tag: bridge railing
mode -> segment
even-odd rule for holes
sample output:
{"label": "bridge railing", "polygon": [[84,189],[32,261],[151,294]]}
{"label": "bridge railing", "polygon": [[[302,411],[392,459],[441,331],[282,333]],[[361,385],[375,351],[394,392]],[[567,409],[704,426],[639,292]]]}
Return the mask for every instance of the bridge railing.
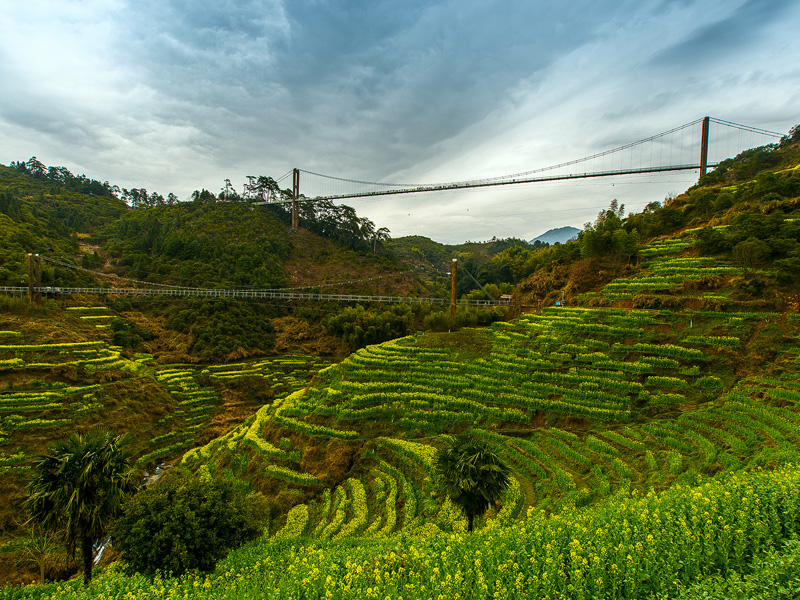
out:
{"label": "bridge railing", "polygon": [[[32,287],[33,292],[46,296],[74,295],[125,296],[150,296],[263,299],[379,303],[403,303],[445,305],[450,303],[450,299],[429,297],[381,296],[342,294],[328,294],[308,292],[297,292],[260,289],[255,290],[234,289],[169,288],[165,289],[143,288],[59,287],[55,286]],[[509,304],[503,301],[496,301],[488,300],[462,300],[458,304],[472,306],[496,306]],[[30,289],[26,286],[0,286],[0,293],[12,295],[26,295]]]}

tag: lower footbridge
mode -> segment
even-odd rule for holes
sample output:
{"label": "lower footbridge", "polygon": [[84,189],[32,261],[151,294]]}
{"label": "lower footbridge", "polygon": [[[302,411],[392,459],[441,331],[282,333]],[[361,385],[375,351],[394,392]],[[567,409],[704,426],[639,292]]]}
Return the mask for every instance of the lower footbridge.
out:
{"label": "lower footbridge", "polygon": [[[420,304],[448,305],[452,302],[449,298],[403,296],[362,295],[348,294],[331,294],[308,292],[296,292],[284,290],[254,289],[225,289],[179,288],[155,289],[151,288],[121,287],[59,287],[41,286],[30,288],[26,286],[0,286],[0,294],[24,296],[31,292],[46,297],[55,297],[65,295],[132,296],[193,297],[302,301],[319,301],[369,303]],[[459,305],[478,306],[496,306],[507,304],[507,302],[492,300],[465,300],[459,301]]]}

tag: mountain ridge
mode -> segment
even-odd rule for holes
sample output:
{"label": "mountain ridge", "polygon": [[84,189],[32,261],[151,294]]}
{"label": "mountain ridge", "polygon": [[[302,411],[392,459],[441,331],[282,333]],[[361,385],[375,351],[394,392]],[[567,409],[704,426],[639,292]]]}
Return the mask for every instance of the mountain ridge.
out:
{"label": "mountain ridge", "polygon": [[535,244],[538,240],[538,242],[550,244],[563,243],[576,239],[581,230],[571,226],[561,226],[563,227],[553,228],[534,238],[529,241],[529,244]]}

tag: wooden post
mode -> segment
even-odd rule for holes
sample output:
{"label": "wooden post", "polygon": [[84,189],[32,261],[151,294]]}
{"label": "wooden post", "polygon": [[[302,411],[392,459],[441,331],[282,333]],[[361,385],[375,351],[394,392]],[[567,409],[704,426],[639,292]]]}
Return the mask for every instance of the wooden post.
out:
{"label": "wooden post", "polygon": [[450,326],[451,331],[455,329],[457,300],[457,269],[458,259],[452,259],[451,280],[451,303]]}
{"label": "wooden post", "polygon": [[39,291],[41,288],[41,259],[38,253],[34,255],[34,273],[35,283],[37,290],[35,294],[35,301],[40,304],[41,301],[41,292]]}
{"label": "wooden post", "polygon": [[295,168],[293,170],[293,186],[292,209],[292,229],[299,229],[299,219],[297,207],[297,202],[299,198],[300,177],[300,173],[299,169]]}
{"label": "wooden post", "polygon": [[709,129],[710,119],[707,115],[702,122],[701,145],[700,170],[700,179],[707,173],[708,155],[708,147]]}
{"label": "wooden post", "polygon": [[28,253],[28,299],[29,303],[33,303],[34,287],[34,261],[32,253]]}

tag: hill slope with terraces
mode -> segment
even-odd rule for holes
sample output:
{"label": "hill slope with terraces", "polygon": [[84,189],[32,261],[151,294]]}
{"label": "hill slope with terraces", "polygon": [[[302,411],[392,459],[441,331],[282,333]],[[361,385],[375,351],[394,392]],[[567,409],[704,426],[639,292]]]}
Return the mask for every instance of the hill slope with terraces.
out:
{"label": "hill slope with terraces", "polygon": [[[800,436],[800,315],[793,285],[798,272],[800,164],[797,131],[778,147],[740,156],[673,201],[620,221],[618,231],[641,242],[634,249],[588,244],[589,229],[576,241],[518,258],[540,266],[515,291],[515,305],[525,308],[535,296],[546,299],[542,309],[482,328],[464,328],[450,333],[422,332],[362,348],[337,364],[243,360],[230,365],[166,364],[152,354],[122,354],[108,343],[92,343],[90,329],[104,326],[102,310],[72,307],[69,334],[47,341],[36,315],[19,321],[4,316],[2,369],[15,374],[15,389],[4,392],[4,451],[30,442],[30,450],[4,453],[2,467],[22,480],[31,453],[49,437],[79,423],[101,422],[136,407],[125,387],[151,382],[152,388],[140,387],[142,413],[161,407],[158,435],[138,440],[141,465],[182,453],[178,465],[201,474],[235,479],[270,500],[270,528],[263,538],[231,554],[216,573],[163,583],[186,597],[278,597],[295,594],[372,597],[604,597],[608,598],[677,597],[682,589],[719,574],[746,573],[798,531]],[[433,471],[434,454],[453,434],[466,431],[494,443],[512,469],[512,481],[503,501],[479,521],[477,535],[465,536],[466,519],[439,491]],[[109,569],[95,584],[108,596],[164,594],[148,582]],[[72,582],[51,597],[83,594]],[[75,385],[60,384],[56,374],[77,372]],[[564,307],[546,306],[562,289],[568,302]],[[586,265],[601,273],[587,289]],[[219,436],[200,426],[215,422]]]}

